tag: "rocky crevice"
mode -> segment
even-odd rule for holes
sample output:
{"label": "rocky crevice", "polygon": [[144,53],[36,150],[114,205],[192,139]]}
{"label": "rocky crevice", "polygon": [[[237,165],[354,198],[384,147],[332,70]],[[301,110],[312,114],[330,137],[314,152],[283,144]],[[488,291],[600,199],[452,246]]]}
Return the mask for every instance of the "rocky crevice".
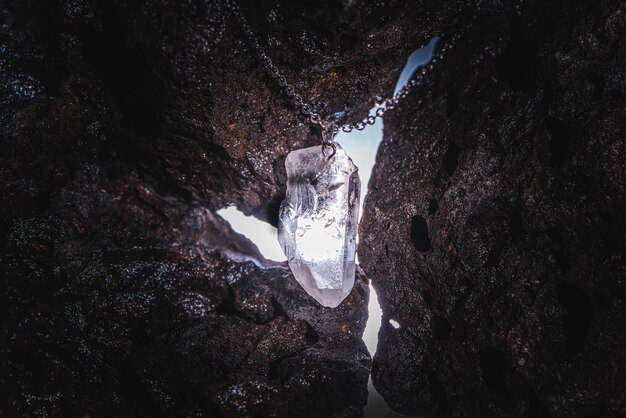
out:
{"label": "rocky crevice", "polygon": [[624,206],[624,90],[624,4],[608,1],[600,4],[524,2],[519,12],[506,18],[476,20],[417,92],[385,120],[384,140],[380,147],[361,226],[360,260],[379,296],[384,315],[400,323],[398,330],[384,321],[372,370],[373,383],[394,409],[409,414],[432,414],[438,416],[621,416],[625,410],[623,392],[624,336],[618,324],[623,321],[623,264],[618,237],[625,230],[621,210]]}
{"label": "rocky crevice", "polygon": [[[1,286],[0,415],[32,415],[361,416],[365,402],[370,359],[361,339],[366,320],[367,284],[361,275],[349,298],[336,310],[321,308],[296,284],[285,267],[265,261],[251,242],[236,234],[214,212],[228,204],[273,223],[284,192],[284,158],[288,151],[318,142],[259,65],[220,1],[137,1],[66,0],[17,2],[0,1],[0,246]],[[384,315],[379,348],[372,367],[374,383],[392,407],[402,412],[457,416],[618,416],[623,414],[623,317],[622,258],[618,251],[623,222],[616,212],[623,206],[624,12],[619,2],[525,2],[516,16],[517,2],[394,2],[263,2],[241,1],[242,9],[268,53],[302,95],[324,115],[354,121],[372,106],[373,98],[389,92],[407,55],[435,35],[463,33],[459,42],[401,107],[385,116],[385,132],[363,218],[359,256],[380,297]]]}
{"label": "rocky crevice", "polygon": [[[360,416],[366,400],[370,357],[361,339],[367,316],[368,288],[362,276],[343,306],[334,310],[322,308],[299,287],[286,267],[264,260],[252,243],[234,232],[214,211],[231,203],[264,219],[273,219],[285,182],[279,169],[288,150],[316,140],[267,78],[220,2],[117,2],[73,1],[1,2],[0,197],[0,258],[2,286],[1,385],[4,393],[0,413],[9,416],[31,415],[218,416]],[[281,3],[266,10],[264,4],[242,2],[260,38],[305,96],[321,103],[332,95],[334,108],[350,113],[355,105],[392,80],[378,71],[369,78],[359,56],[347,56],[356,39],[331,51],[323,47],[328,33],[317,33],[300,10]],[[390,58],[389,67],[405,53],[401,34],[378,44],[371,51]],[[351,72],[360,82],[329,90],[339,71]],[[336,4],[316,8],[319,23],[337,20]],[[366,33],[377,25],[376,16],[362,16],[353,8]],[[307,38],[292,40],[292,34],[306,27]]]}

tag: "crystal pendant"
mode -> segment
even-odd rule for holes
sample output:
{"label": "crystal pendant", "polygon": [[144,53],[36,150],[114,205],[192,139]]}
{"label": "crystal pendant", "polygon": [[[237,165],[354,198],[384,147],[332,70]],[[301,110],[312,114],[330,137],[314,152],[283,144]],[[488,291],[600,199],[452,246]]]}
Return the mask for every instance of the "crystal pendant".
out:
{"label": "crystal pendant", "polygon": [[286,158],[287,186],[286,196],[280,207],[278,238],[295,278],[306,291],[323,306],[332,307],[338,306],[350,292],[354,283],[355,271],[356,237],[358,217],[360,185],[358,169],[342,148],[335,143],[336,153],[330,157],[323,156],[321,145],[290,152]]}

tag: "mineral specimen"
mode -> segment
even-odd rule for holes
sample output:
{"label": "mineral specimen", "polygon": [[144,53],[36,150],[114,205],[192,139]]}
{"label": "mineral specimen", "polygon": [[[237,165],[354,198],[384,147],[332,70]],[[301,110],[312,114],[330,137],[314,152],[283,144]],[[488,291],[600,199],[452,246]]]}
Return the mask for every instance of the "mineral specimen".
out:
{"label": "mineral specimen", "polygon": [[286,255],[291,269],[296,279],[307,292],[323,306],[336,307],[345,299],[354,284],[356,244],[356,230],[358,215],[360,180],[358,174],[358,169],[340,146],[336,144],[336,154],[328,158],[322,154],[321,145],[294,151],[287,156],[285,164],[287,173],[287,190],[285,199],[281,205],[278,232],[278,239]]}

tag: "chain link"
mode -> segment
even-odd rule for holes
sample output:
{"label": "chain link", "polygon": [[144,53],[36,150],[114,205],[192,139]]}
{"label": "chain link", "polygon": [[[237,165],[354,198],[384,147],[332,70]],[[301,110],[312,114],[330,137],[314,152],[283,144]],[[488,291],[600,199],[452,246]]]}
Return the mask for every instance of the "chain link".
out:
{"label": "chain link", "polygon": [[323,128],[325,124],[322,117],[310,105],[305,103],[301,95],[296,92],[294,86],[289,83],[284,75],[274,64],[263,48],[261,46],[235,0],[227,0],[226,3],[232,14],[239,23],[250,45],[263,64],[265,69],[274,79],[282,89],[284,93],[294,104],[301,113],[313,124],[318,125]]}
{"label": "chain link", "polygon": [[377,107],[372,114],[355,123],[349,123],[339,126],[332,125],[332,122],[324,121],[318,112],[309,104],[305,103],[301,95],[296,92],[294,86],[289,83],[284,75],[274,64],[256,38],[252,29],[243,15],[236,0],[226,0],[226,4],[235,18],[239,23],[251,46],[263,64],[265,69],[274,79],[282,89],[284,93],[293,103],[299,111],[313,124],[318,125],[324,130],[331,126],[331,138],[325,137],[324,142],[332,142],[332,136],[340,130],[347,133],[356,130],[361,131],[368,125],[374,125],[377,119],[382,119],[385,113],[397,107],[401,101],[408,96],[411,90],[422,82],[428,71],[432,70],[435,63],[452,47],[459,37],[458,33],[448,39],[446,44],[439,52],[439,57],[435,56],[428,65],[423,67],[400,89],[392,96],[386,99],[377,98]]}

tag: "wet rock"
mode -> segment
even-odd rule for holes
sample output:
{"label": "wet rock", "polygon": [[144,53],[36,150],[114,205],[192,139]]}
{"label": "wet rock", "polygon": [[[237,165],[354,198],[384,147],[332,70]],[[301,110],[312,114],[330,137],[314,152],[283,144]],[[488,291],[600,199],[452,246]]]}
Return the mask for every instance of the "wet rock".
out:
{"label": "wet rock", "polygon": [[[30,2],[3,2],[7,24],[2,52],[9,58],[3,61],[3,99],[23,108],[5,125],[4,132],[18,157],[36,142],[33,160],[17,171],[6,170],[6,191],[17,201],[13,207],[30,208],[46,196],[48,189],[66,181],[76,166],[86,158],[98,158],[105,150],[129,161],[162,190],[200,203],[213,211],[233,203],[245,212],[276,223],[278,206],[284,195],[285,179],[283,159],[290,150],[318,144],[318,139],[264,70],[247,43],[240,28],[221,1],[176,1],[144,0],[136,2],[89,0],[34,1]],[[307,2],[297,5],[285,0],[265,4],[241,0],[241,9],[269,55],[299,92],[325,117],[333,115],[340,120],[358,120],[373,104],[373,99],[391,90],[406,57],[417,46],[429,40],[418,33],[411,16],[417,16],[417,5],[401,5],[405,2]],[[33,109],[34,103],[50,108],[51,120],[40,118],[41,113]],[[44,155],[61,150],[67,153],[61,161],[48,161]],[[74,126],[58,126],[71,116]],[[19,140],[25,137],[33,137],[33,142]],[[38,166],[39,176],[32,175]]]}
{"label": "wet rock", "polygon": [[[321,307],[299,287],[285,266],[265,261],[253,244],[234,232],[214,211],[230,204],[275,222],[284,190],[284,156],[291,150],[317,141],[260,67],[220,1],[156,1],[44,0],[31,2],[1,1],[0,68],[0,283],[1,328],[0,337],[0,416],[66,416],[89,415],[134,416],[360,416],[365,402],[370,359],[361,337],[367,317],[367,286],[362,275],[343,305],[333,310]],[[307,4],[242,2],[242,7],[264,46],[298,89],[326,115],[339,110],[345,119],[393,83],[395,70],[410,51],[413,29],[398,13],[377,14],[358,4]],[[367,39],[378,31],[382,18],[393,32],[366,45]]]}
{"label": "wet rock", "polygon": [[2,386],[10,392],[0,406],[3,414],[71,415],[92,414],[135,416],[141,415],[248,416],[260,414],[271,416],[358,416],[366,401],[369,356],[361,338],[367,315],[367,285],[362,277],[347,300],[337,310],[320,307],[295,281],[287,267],[264,260],[248,240],[232,231],[222,219],[205,209],[159,193],[135,175],[124,174],[124,167],[99,165],[80,169],[74,180],[53,195],[46,216],[9,219],[2,256],[3,276]]}
{"label": "wet rock", "polygon": [[623,251],[625,189],[624,184],[624,123],[626,119],[624,27],[626,12],[621,1],[595,3],[579,2],[523,2],[519,14],[475,21],[415,93],[385,119],[385,132],[368,193],[360,234],[359,257],[378,294],[384,317],[372,371],[373,384],[394,409],[411,415],[503,417],[621,416],[626,413],[625,361]]}

